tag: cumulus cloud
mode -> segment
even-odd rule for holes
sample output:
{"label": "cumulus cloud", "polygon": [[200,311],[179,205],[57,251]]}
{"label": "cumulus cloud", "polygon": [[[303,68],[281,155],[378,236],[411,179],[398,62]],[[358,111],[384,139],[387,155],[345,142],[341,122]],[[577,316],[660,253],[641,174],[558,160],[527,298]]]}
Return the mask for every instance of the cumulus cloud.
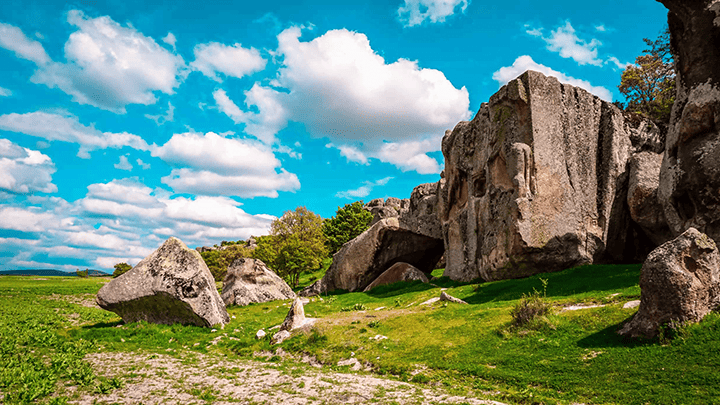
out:
{"label": "cumulus cloud", "polygon": [[171,187],[175,192],[233,196],[248,198],[263,196],[274,198],[278,196],[278,191],[295,191],[301,186],[296,175],[280,168],[281,164],[269,147],[259,142],[245,139],[230,138],[210,132],[206,134],[189,133],[176,134],[164,145],[154,148],[152,155],[160,158],[171,165],[182,167],[173,169],[170,175],[162,178],[163,183]]}
{"label": "cumulus cloud", "polygon": [[370,194],[374,187],[379,186],[383,186],[387,184],[394,177],[387,177],[382,179],[381,179],[374,182],[366,181],[363,186],[356,189],[351,190],[343,191],[336,193],[336,197],[341,198],[349,199],[364,198]]}
{"label": "cumulus cloud", "polygon": [[89,18],[80,11],[72,9],[68,14],[68,22],[79,29],[71,34],[65,46],[65,56],[67,63],[48,62],[39,67],[31,79],[35,83],[44,84],[52,88],[56,87],[73,97],[76,102],[93,106],[118,113],[124,113],[126,104],[141,104],[148,105],[156,102],[155,90],[171,95],[179,84],[178,77],[185,65],[181,56],[172,53],[159,45],[151,38],[145,36],[131,26],[124,27],[107,17]]}
{"label": "cumulus cloud", "polygon": [[20,28],[4,23],[0,23],[0,47],[14,52],[17,57],[32,61],[39,65],[43,65],[52,61],[41,44],[37,41],[29,39]]}
{"label": "cumulus cloud", "polygon": [[625,69],[629,66],[633,64],[629,62],[621,62],[618,58],[613,56],[614,57],[609,57],[605,62],[605,64],[613,65],[618,69],[624,70]]}
{"label": "cumulus cloud", "polygon": [[404,0],[404,5],[401,5],[398,10],[398,17],[405,27],[409,27],[419,25],[427,20],[433,23],[440,23],[445,22],[445,19],[455,13],[459,6],[460,12],[464,13],[469,5],[469,0]]}
{"label": "cumulus cloud", "polygon": [[1,87],[0,88],[0,97],[9,97],[13,94],[11,90]]}
{"label": "cumulus cloud", "polygon": [[21,194],[27,194],[36,192],[49,193],[57,192],[57,188],[52,182],[52,174],[56,171],[54,165],[49,157],[37,151],[21,147],[6,139],[0,139],[0,190]]}
{"label": "cumulus cloud", "polygon": [[[272,84],[284,91],[256,84],[246,95],[245,103],[247,107],[257,106],[258,113],[243,111],[222,92],[216,91],[215,96],[219,109],[238,122],[250,122],[269,131],[263,136],[266,140],[289,120],[303,123],[313,137],[329,137],[332,144],[340,148],[344,156],[359,162],[366,161],[360,156],[373,157],[383,160],[388,155],[380,153],[384,142],[403,142],[409,140],[424,140],[442,133],[459,121],[470,118],[468,90],[464,87],[458,90],[439,70],[418,67],[418,62],[401,59],[389,64],[371,48],[369,41],[364,34],[343,30],[334,30],[307,42],[300,41],[301,27],[293,27],[279,34],[277,55],[283,58],[278,77]],[[434,150],[439,150],[441,144],[437,143]]]}
{"label": "cumulus cloud", "polygon": [[258,109],[258,113],[243,111],[229,98],[224,90],[219,89],[214,92],[213,96],[220,111],[227,115],[237,124],[245,124],[245,128],[244,132],[254,136],[261,141],[269,145],[276,142],[275,134],[287,126],[288,118],[288,114],[281,100],[281,93],[273,89],[261,86],[256,83],[252,88],[244,93],[246,106],[254,106]]}
{"label": "cumulus cloud", "polygon": [[163,38],[162,39],[163,42],[171,46],[172,46],[173,49],[176,49],[176,38],[173,33],[168,32],[168,34]]}
{"label": "cumulus cloud", "polygon": [[120,133],[101,132],[93,127],[89,127],[80,123],[77,117],[37,111],[24,114],[13,113],[0,116],[0,130],[16,132],[53,141],[76,143],[80,145],[78,156],[82,158],[89,158],[89,151],[107,148],[121,148],[125,146],[140,150],[149,150],[149,145],[139,136],[124,132]]}
{"label": "cumulus cloud", "polygon": [[441,143],[441,137],[422,141],[411,141],[391,143],[384,143],[377,153],[378,158],[384,162],[390,163],[405,171],[414,170],[421,174],[436,174],[441,172],[441,167],[435,159],[427,155],[426,152],[436,151]]}
{"label": "cumulus cloud", "polygon": [[46,230],[50,228],[56,228],[60,221],[54,214],[40,211],[31,207],[27,209],[9,206],[0,207],[0,229],[15,230],[25,232],[37,232]]}
{"label": "cumulus cloud", "polygon": [[174,113],[175,107],[168,101],[168,108],[164,115],[157,115],[145,114],[144,116],[149,119],[153,120],[158,126],[174,120]]}
{"label": "cumulus cloud", "polygon": [[259,51],[253,48],[244,48],[238,43],[230,46],[214,42],[204,44],[195,45],[194,51],[195,61],[190,64],[192,68],[202,73],[206,76],[221,83],[222,79],[216,74],[221,73],[229,77],[239,78],[264,69],[267,61],[261,57]]}
{"label": "cumulus cloud", "polygon": [[137,164],[144,170],[150,169],[151,165],[142,161],[142,160],[138,158],[136,161]]}
{"label": "cumulus cloud", "polygon": [[533,70],[556,78],[561,82],[582,88],[606,101],[612,101],[612,93],[607,89],[601,86],[593,86],[587,81],[574,78],[563,73],[554,70],[546,66],[537,63],[528,55],[524,55],[517,58],[511,66],[503,67],[493,73],[493,79],[497,81],[501,86],[516,78],[527,70]]}
{"label": "cumulus cloud", "polygon": [[126,155],[121,155],[119,158],[119,162],[113,165],[116,169],[128,171],[132,170],[133,166],[128,160]]}
{"label": "cumulus cloud", "polygon": [[546,42],[548,50],[559,53],[562,58],[571,58],[579,64],[584,65],[588,64],[598,66],[602,66],[603,62],[598,56],[598,47],[602,44],[598,39],[593,39],[588,42],[579,38],[576,33],[570,22],[566,21],[564,26],[560,26],[555,30],[551,31],[551,35],[547,37],[543,36],[541,29],[534,29],[525,31],[530,35],[538,37],[542,39]]}

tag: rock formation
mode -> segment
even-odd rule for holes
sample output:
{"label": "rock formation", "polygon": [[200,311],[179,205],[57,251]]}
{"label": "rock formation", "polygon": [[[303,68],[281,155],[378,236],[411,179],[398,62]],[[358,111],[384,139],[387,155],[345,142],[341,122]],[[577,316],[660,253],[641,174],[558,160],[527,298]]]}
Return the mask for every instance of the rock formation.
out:
{"label": "rock formation", "polygon": [[642,120],[627,120],[619,109],[581,89],[565,84],[536,72],[528,71],[503,87],[483,105],[472,121],[460,123],[443,137],[442,150],[445,160],[444,181],[440,182],[438,195],[442,230],[445,243],[446,275],[456,280],[517,278],[603,260],[623,261],[643,258],[653,247],[638,226],[632,223],[626,204],[629,159],[633,153],[651,145],[659,137],[657,128]]}
{"label": "rock formation", "polygon": [[223,282],[222,299],[226,306],[231,305],[243,306],[252,303],[259,303],[277,300],[291,299],[297,297],[289,285],[270,269],[259,259],[239,258],[230,265]]}
{"label": "rock formation", "polygon": [[171,237],[161,246],[140,262],[133,269],[104,285],[99,291],[96,298],[98,305],[104,309],[117,313],[126,322],[133,322],[141,320],[154,323],[169,324],[179,323],[210,327],[216,325],[223,325],[229,322],[229,316],[217,291],[213,277],[199,253],[186,247],[179,239]]}
{"label": "rock formation", "polygon": [[425,273],[431,272],[443,253],[443,241],[416,233],[401,227],[398,218],[386,218],[377,223],[357,237],[344,245],[333,257],[333,262],[323,278],[300,292],[301,296],[315,295],[338,289],[353,291],[361,291],[392,265],[399,262],[409,263]]}
{"label": "rock formation", "polygon": [[671,45],[676,59],[676,99],[672,109],[671,118],[662,165],[658,193],[668,224],[674,235],[678,235],[690,227],[694,227],[707,234],[716,241],[720,241],[720,161],[720,0],[661,0],[669,10],[668,20],[671,37]]}
{"label": "rock formation", "polygon": [[629,173],[629,184],[627,196],[627,203],[632,220],[642,228],[646,235],[654,244],[659,245],[673,238],[665,220],[663,207],[658,199],[657,192],[659,184],[660,171],[663,155],[647,151],[634,154],[630,160]]}
{"label": "rock formation", "polygon": [[407,263],[399,262],[393,265],[384,272],[368,285],[363,291],[367,292],[378,286],[390,284],[403,281],[412,281],[419,280],[426,284],[429,281],[426,275],[415,267]]}
{"label": "rock formation", "polygon": [[313,318],[305,318],[304,306],[300,298],[295,298],[287,315],[280,327],[278,332],[274,334],[271,340],[271,344],[278,344],[291,336],[291,332],[296,329],[311,325],[317,320]]}
{"label": "rock formation", "polygon": [[415,187],[412,192],[409,200],[403,200],[408,202],[400,211],[398,218],[401,227],[423,235],[442,240],[443,236],[442,231],[442,227],[439,217],[438,192],[441,182],[422,184]]}
{"label": "rock formation", "polygon": [[385,200],[381,198],[371,200],[362,208],[373,214],[373,219],[370,225],[371,226],[384,219],[398,217],[402,209],[407,207],[409,204],[409,200],[405,199],[402,200],[394,197],[390,197]]}
{"label": "rock formation", "polygon": [[641,336],[650,338],[656,336],[661,325],[673,321],[680,323],[700,321],[704,316],[720,305],[720,255],[713,240],[691,227],[677,238],[662,245],[650,253],[642,268],[640,277],[641,297],[640,307],[633,319],[624,326],[620,333],[633,337]]}

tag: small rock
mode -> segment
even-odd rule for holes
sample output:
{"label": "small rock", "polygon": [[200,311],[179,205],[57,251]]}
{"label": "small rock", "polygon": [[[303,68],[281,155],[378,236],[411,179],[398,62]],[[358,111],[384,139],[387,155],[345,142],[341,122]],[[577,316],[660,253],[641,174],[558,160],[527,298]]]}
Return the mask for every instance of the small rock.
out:
{"label": "small rock", "polygon": [[640,300],[635,300],[627,302],[623,305],[623,307],[624,309],[635,308],[639,306],[641,302]]}
{"label": "small rock", "polygon": [[286,330],[282,330],[273,335],[271,342],[272,345],[280,344],[281,343],[292,335],[291,334],[290,332]]}
{"label": "small rock", "polygon": [[449,295],[444,291],[442,291],[440,296],[439,299],[440,301],[444,301],[462,304],[467,304],[467,302]]}
{"label": "small rock", "polygon": [[256,338],[259,340],[264,338],[266,336],[266,332],[262,329],[259,329],[256,334]]}

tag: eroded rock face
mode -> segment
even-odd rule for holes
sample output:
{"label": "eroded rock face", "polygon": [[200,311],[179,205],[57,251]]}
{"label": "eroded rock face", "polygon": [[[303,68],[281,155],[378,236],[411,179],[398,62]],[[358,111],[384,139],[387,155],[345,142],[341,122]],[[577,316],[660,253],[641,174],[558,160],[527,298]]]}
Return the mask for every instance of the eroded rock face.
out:
{"label": "eroded rock face", "polygon": [[680,322],[697,322],[720,304],[720,255],[713,240],[694,228],[690,228],[680,236],[660,246],[651,253],[643,265],[640,278],[641,300],[639,310],[630,322],[625,325],[619,333],[633,337],[644,337],[651,338],[657,335],[660,326],[671,321]]}
{"label": "eroded rock face", "polygon": [[302,296],[315,295],[338,289],[353,291],[361,291],[392,265],[399,262],[409,263],[425,273],[430,273],[435,265],[443,254],[443,241],[413,232],[401,227],[397,218],[388,218],[380,221],[354,239],[345,244],[333,257],[333,262],[323,278],[299,293]]}
{"label": "eroded rock face", "polygon": [[640,226],[651,241],[657,245],[664,243],[673,238],[665,219],[663,207],[659,200],[657,191],[659,186],[660,171],[663,158],[662,154],[651,152],[641,152],[633,155],[630,160],[629,173],[629,184],[627,196],[628,206],[632,220]]}
{"label": "eroded rock face", "polygon": [[409,204],[409,199],[401,199],[393,197],[390,197],[385,200],[381,198],[370,200],[363,208],[373,214],[373,219],[370,225],[371,226],[384,219],[391,218],[395,218],[399,216],[402,209],[406,209]]}
{"label": "eroded rock face", "polygon": [[271,270],[261,261],[257,259],[241,258],[236,260],[229,267],[223,283],[222,299],[226,305],[236,305],[243,306],[252,303],[258,303],[295,298],[296,294],[292,290],[287,283]]}
{"label": "eroded rock face", "polygon": [[407,263],[399,262],[393,265],[385,271],[362,291],[367,292],[378,286],[390,284],[403,281],[412,281],[419,280],[425,283],[429,282],[427,276],[421,271],[415,267]]}
{"label": "eroded rock face", "polygon": [[671,34],[671,44],[676,56],[676,98],[672,111],[670,124],[661,171],[661,178],[658,192],[668,224],[675,236],[692,226],[707,234],[716,241],[720,241],[720,0],[683,1],[679,0],[661,0],[669,10],[668,21]]}
{"label": "eroded rock face", "polygon": [[229,317],[224,305],[216,289],[213,277],[199,253],[190,249],[177,238],[171,237],[161,246],[140,262],[131,270],[103,286],[98,293],[96,299],[98,305],[104,309],[117,313],[126,322],[133,322],[141,320],[154,323],[169,324],[179,323],[210,327],[216,325],[223,325],[229,322]]}
{"label": "eroded rock face", "polygon": [[443,239],[442,226],[439,217],[438,192],[442,179],[441,182],[421,184],[413,189],[411,196],[408,202],[400,211],[398,218],[401,227],[417,233],[438,239]]}
{"label": "eroded rock face", "polygon": [[[644,121],[630,121],[614,106],[581,89],[560,83],[555,79],[529,70],[502,88],[483,105],[472,121],[460,123],[443,138],[442,150],[445,158],[445,177],[439,188],[440,217],[446,250],[446,275],[455,280],[469,280],[480,277],[485,280],[525,277],[540,272],[553,271],[601,260],[624,261],[644,256],[651,248],[638,227],[633,225],[625,202],[627,193],[627,162],[633,152],[652,147],[658,130]],[[633,144],[633,140],[642,141],[643,146]]]}

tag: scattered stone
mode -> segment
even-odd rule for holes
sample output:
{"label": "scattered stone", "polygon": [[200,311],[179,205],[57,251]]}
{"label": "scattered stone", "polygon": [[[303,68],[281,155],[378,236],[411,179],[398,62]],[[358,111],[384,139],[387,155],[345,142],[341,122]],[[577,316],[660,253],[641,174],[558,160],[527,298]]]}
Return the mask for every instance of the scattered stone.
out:
{"label": "scattered stone", "polygon": [[425,283],[429,282],[425,274],[410,264],[402,262],[397,262],[379,276],[362,291],[367,292],[378,286],[390,284],[403,281],[412,281],[419,280]]}
{"label": "scattered stone", "polygon": [[633,319],[624,326],[619,333],[626,336],[651,338],[657,335],[660,326],[670,322],[679,323],[698,322],[706,315],[720,305],[720,255],[713,239],[691,227],[677,238],[662,245],[651,252],[642,267],[640,279],[641,297],[639,309]]}
{"label": "scattered stone", "polygon": [[624,309],[629,309],[639,307],[639,306],[641,302],[640,300],[633,300],[625,303],[623,306]]}
{"label": "scattered stone", "polygon": [[334,255],[332,264],[322,279],[300,292],[300,296],[311,296],[339,289],[351,291],[362,291],[390,266],[398,262],[405,262],[414,266],[424,273],[430,273],[443,253],[444,248],[442,240],[429,237],[401,228],[397,218],[389,218],[380,221],[354,239],[348,242]]}
{"label": "scattered stone", "polygon": [[339,360],[337,364],[337,366],[341,367],[344,366],[350,366],[350,369],[354,371],[358,371],[362,369],[363,368],[361,363],[359,362],[357,358],[351,357],[351,358],[344,360]]}
{"label": "scattered stone", "polygon": [[455,297],[451,296],[444,291],[442,291],[438,301],[441,301],[450,302],[462,304],[468,304],[468,303],[462,300]]}
{"label": "scattered stone", "polygon": [[561,312],[572,311],[595,308],[605,307],[607,305],[597,304],[584,305],[580,304],[582,305],[570,305],[563,308],[562,308]]}
{"label": "scattered stone", "polygon": [[306,318],[302,301],[299,297],[294,300],[290,309],[283,323],[279,327],[280,330],[272,337],[272,344],[277,344],[288,338],[290,335],[290,331],[312,325],[317,320],[313,318]]}
{"label": "scattered stone", "polygon": [[378,334],[373,337],[369,337],[369,340],[373,340],[380,341],[388,338],[387,336],[383,336],[383,335]]}
{"label": "scattered stone", "polygon": [[625,262],[643,258],[654,246],[630,219],[626,203],[627,161],[640,145],[633,145],[633,139],[655,138],[659,130],[648,121],[626,120],[622,111],[584,90],[532,71],[528,71],[504,86],[485,103],[471,122],[459,122],[452,131],[447,131],[441,144],[445,162],[444,178],[439,183],[438,204],[446,250],[445,275],[454,280],[469,281],[473,279],[494,280],[525,277],[542,272],[556,271],[601,260]]}
{"label": "scattered stone", "polygon": [[188,248],[178,238],[172,237],[129,271],[104,285],[97,294],[96,301],[101,308],[117,313],[127,323],[142,320],[153,323],[168,324],[178,323],[209,327],[228,323],[230,319],[216,288],[214,279],[199,253]]}
{"label": "scattered stone", "polygon": [[287,283],[265,265],[261,260],[248,258],[238,258],[229,267],[223,283],[222,298],[226,306],[235,305],[243,306],[252,303],[260,303],[278,300],[292,299],[297,297]]}
{"label": "scattered stone", "polygon": [[263,339],[266,335],[266,332],[262,329],[261,329],[257,331],[256,335],[256,339],[261,340],[259,339]]}
{"label": "scattered stone", "polygon": [[291,335],[292,334],[288,331],[286,330],[282,330],[275,334],[274,334],[271,340],[271,344],[274,345],[282,343],[284,340],[288,339]]}
{"label": "scattered stone", "polygon": [[420,305],[430,305],[436,302],[440,301],[440,297],[436,297],[432,298],[419,304]]}

